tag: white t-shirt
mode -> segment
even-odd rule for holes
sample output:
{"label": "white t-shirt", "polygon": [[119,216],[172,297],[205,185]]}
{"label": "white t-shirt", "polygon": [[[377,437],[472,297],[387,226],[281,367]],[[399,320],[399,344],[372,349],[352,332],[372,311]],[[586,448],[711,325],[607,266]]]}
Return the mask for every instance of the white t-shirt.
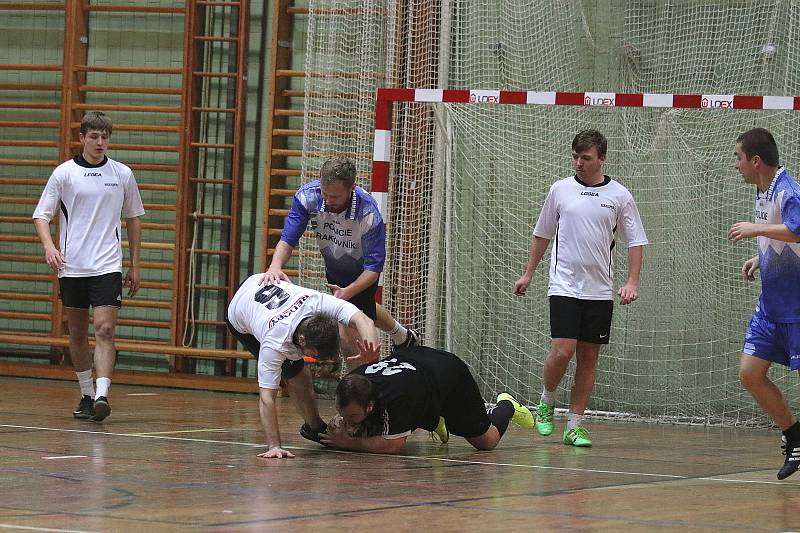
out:
{"label": "white t-shirt", "polygon": [[608,177],[599,185],[588,187],[573,175],[557,181],[551,186],[534,230],[534,236],[552,240],[548,296],[564,296],[589,300],[613,300],[613,249],[615,245],[615,236],[618,230],[629,247],[642,246],[648,243],[638,210],[631,194],[624,186]]}
{"label": "white t-shirt", "polygon": [[333,316],[342,324],[349,325],[351,319],[360,310],[351,303],[320,292],[284,282],[274,285],[259,286],[258,281],[262,274],[255,274],[247,279],[238,289],[228,307],[228,321],[239,332],[252,335],[260,342],[260,350],[258,360],[258,380],[260,388],[275,389],[279,388],[281,373],[281,366],[285,359],[296,360],[302,359],[303,355],[299,347],[293,343],[293,334],[302,320],[320,312]]}
{"label": "white t-shirt", "polygon": [[66,259],[64,268],[58,272],[58,277],[87,277],[122,271],[121,226],[121,217],[128,218],[141,217],[145,213],[135,179],[130,168],[107,157],[100,165],[91,165],[80,155],[59,165],[50,176],[32,218],[50,221],[56,212],[60,211],[60,250]]}

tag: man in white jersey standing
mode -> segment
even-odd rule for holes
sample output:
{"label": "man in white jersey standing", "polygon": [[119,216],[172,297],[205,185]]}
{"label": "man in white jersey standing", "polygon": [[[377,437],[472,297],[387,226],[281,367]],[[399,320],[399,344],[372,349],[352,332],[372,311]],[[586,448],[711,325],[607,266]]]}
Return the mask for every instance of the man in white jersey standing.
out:
{"label": "man in white jersey standing", "polygon": [[785,479],[800,468],[800,424],[791,411],[782,393],[769,378],[768,371],[773,363],[779,363],[793,370],[800,370],[800,185],[779,162],[778,148],[772,134],[764,128],[754,128],[737,137],[735,148],[735,165],[745,182],[757,186],[755,222],[738,222],[731,226],[727,236],[734,241],[749,238],[757,238],[758,254],[744,262],[741,271],[743,279],[753,280],[756,269],[761,271],[762,290],[746,332],[740,366],[740,379],[743,385],[780,428],[785,446],[785,462],[777,474],[777,479]]}
{"label": "man in white jersey standing", "polygon": [[575,174],[555,182],[549,190],[536,225],[526,271],[514,285],[514,295],[523,296],[551,240],[555,240],[551,253],[548,293],[550,304],[551,348],[544,365],[543,376],[544,388],[535,414],[537,431],[544,436],[552,434],[555,393],[572,357],[576,357],[575,377],[571,392],[567,424],[563,436],[564,444],[587,448],[592,444],[582,419],[593,389],[600,347],[609,342],[613,308],[613,251],[618,230],[628,245],[628,275],[626,283],[618,290],[621,306],[636,301],[644,246],[648,243],[637,207],[631,194],[625,187],[602,172],[607,150],[607,139],[597,130],[583,130],[572,140],[572,155]]}
{"label": "man in white jersey standing", "polygon": [[361,353],[347,360],[360,362],[377,360],[380,352],[373,321],[349,302],[286,282],[261,285],[262,274],[255,274],[242,283],[227,308],[225,320],[231,333],[258,359],[257,374],[260,394],[259,412],[268,447],[267,451],[257,455],[262,458],[293,458],[294,454],[282,448],[275,401],[282,380],[285,384],[304,421],[300,431],[302,437],[318,442],[328,427],[319,415],[310,372],[304,365],[304,355],[332,360],[339,356],[339,324],[354,330]]}
{"label": "man in white jersey standing", "polygon": [[[122,286],[128,287],[128,296],[135,296],[140,284],[141,217],[144,211],[137,185],[130,168],[105,156],[113,126],[110,119],[102,112],[89,112],[83,117],[80,127],[79,140],[83,146],[82,153],[58,166],[49,179],[33,215],[36,231],[43,245],[47,264],[58,273],[60,294],[68,324],[70,354],[79,381],[82,397],[72,416],[101,422],[112,412],[107,397],[116,358],[114,337],[118,311],[121,306]],[[131,266],[123,281],[120,215],[126,220]],[[90,305],[95,333],[94,366],[96,373],[96,391],[92,376],[92,356],[88,342],[89,310]],[[55,245],[50,234],[49,221],[59,212],[59,246]]]}
{"label": "man in white jersey standing", "polygon": [[305,184],[296,193],[269,268],[262,278],[263,283],[272,283],[290,279],[282,270],[309,224],[316,237],[324,262],[328,288],[337,297],[351,302],[373,320],[378,328],[386,332],[396,346],[407,347],[417,345],[418,337],[414,330],[405,328],[375,301],[379,278],[385,262],[385,227],[377,204],[369,193],[355,185],[356,167],[350,159],[338,157],[325,161],[320,170],[320,179]]}

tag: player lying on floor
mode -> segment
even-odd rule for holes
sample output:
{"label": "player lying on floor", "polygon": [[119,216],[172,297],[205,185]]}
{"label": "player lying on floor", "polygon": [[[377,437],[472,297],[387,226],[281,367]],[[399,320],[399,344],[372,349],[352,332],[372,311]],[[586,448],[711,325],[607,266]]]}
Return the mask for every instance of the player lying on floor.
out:
{"label": "player lying on floor", "polygon": [[445,420],[450,433],[463,437],[478,450],[491,450],[497,445],[511,421],[525,428],[532,428],[535,422],[532,413],[506,393],[499,394],[496,406],[487,411],[477,385],[466,364],[454,354],[422,346],[395,349],[390,358],[356,368],[342,379],[336,390],[336,408],[343,421],[337,428],[335,423],[330,424],[327,432],[320,434],[321,444],[342,449],[375,453],[396,453],[401,450],[412,431],[419,428],[434,432],[442,416]]}

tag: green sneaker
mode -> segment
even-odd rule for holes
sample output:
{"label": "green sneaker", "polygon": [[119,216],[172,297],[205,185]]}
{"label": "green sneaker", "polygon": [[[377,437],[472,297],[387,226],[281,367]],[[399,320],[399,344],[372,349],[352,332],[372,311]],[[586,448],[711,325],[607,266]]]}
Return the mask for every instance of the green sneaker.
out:
{"label": "green sneaker", "polygon": [[443,417],[439,417],[439,422],[435,430],[432,432],[430,434],[431,439],[437,441],[441,444],[446,444],[449,440],[449,431],[446,426],[445,420]]}
{"label": "green sneaker", "polygon": [[592,442],[589,438],[588,432],[583,426],[578,426],[570,430],[565,430],[563,438],[564,444],[579,447],[592,447]]}
{"label": "green sneaker", "polygon": [[553,420],[554,410],[554,406],[552,406],[540,401],[537,407],[536,420],[536,428],[539,434],[543,436],[549,436],[554,430]]}
{"label": "green sneaker", "polygon": [[515,412],[510,420],[520,427],[527,429],[533,428],[535,421],[533,415],[529,409],[518,402],[508,393],[502,393],[498,395],[496,402],[499,402],[505,400],[509,401],[514,407]]}

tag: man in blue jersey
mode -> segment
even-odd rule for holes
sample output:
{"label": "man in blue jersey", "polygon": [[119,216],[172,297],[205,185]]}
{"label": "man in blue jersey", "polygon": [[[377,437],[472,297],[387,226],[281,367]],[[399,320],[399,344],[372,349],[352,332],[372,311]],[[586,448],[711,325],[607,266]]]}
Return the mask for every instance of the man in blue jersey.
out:
{"label": "man in blue jersey", "polygon": [[737,137],[735,149],[735,166],[746,182],[757,186],[755,222],[739,222],[732,225],[727,237],[734,241],[749,238],[757,238],[758,254],[744,262],[741,272],[744,279],[753,280],[756,269],[761,271],[762,290],[746,332],[740,366],[740,380],[761,407],[782,430],[782,439],[785,444],[785,462],[777,474],[777,479],[784,479],[800,468],[800,425],[790,409],[782,393],[767,376],[772,363],[779,363],[793,370],[800,370],[800,185],[779,162],[778,148],[772,134],[764,128],[754,128]]}
{"label": "man in blue jersey", "polygon": [[[79,138],[83,151],[57,167],[50,177],[33,214],[33,222],[44,249],[46,262],[58,275],[59,291],[68,325],[70,354],[83,396],[73,414],[75,418],[102,421],[112,412],[107,398],[116,358],[115,330],[123,286],[128,287],[128,296],[133,297],[140,287],[141,216],[145,213],[136,182],[130,168],[106,156],[112,129],[111,120],[102,112],[89,112],[81,120]],[[121,216],[125,218],[130,255],[130,267],[124,279],[122,275]],[[59,217],[59,246],[54,245],[48,224],[55,216]],[[95,345],[93,358],[88,341],[89,312],[91,306]],[[92,377],[93,362],[96,373],[96,383]]]}
{"label": "man in blue jersey", "polygon": [[531,279],[551,240],[555,242],[551,252],[548,293],[550,304],[551,347],[543,368],[543,390],[536,414],[536,428],[540,435],[546,436],[552,434],[555,393],[573,355],[576,359],[576,367],[563,443],[586,448],[592,445],[587,429],[582,424],[582,418],[591,396],[601,346],[609,342],[614,301],[613,252],[618,234],[628,243],[628,279],[618,292],[621,306],[636,301],[644,246],[648,243],[638,210],[631,194],[622,184],[603,174],[602,168],[606,157],[607,139],[597,130],[584,130],[576,135],[571,143],[574,174],[555,182],[550,188],[536,224],[526,270],[514,286],[514,295],[524,296]]}
{"label": "man in blue jersey", "polygon": [[388,333],[396,346],[413,346],[419,341],[416,332],[401,325],[381,306],[375,302],[379,278],[385,262],[385,227],[377,204],[369,193],[355,185],[356,171],[354,163],[346,158],[338,157],[327,161],[321,166],[320,179],[303,185],[296,193],[280,239],[267,272],[261,277],[261,283],[274,283],[290,279],[282,270],[309,224],[316,237],[324,262],[328,287],[336,297],[351,302],[375,322],[377,327]]}

